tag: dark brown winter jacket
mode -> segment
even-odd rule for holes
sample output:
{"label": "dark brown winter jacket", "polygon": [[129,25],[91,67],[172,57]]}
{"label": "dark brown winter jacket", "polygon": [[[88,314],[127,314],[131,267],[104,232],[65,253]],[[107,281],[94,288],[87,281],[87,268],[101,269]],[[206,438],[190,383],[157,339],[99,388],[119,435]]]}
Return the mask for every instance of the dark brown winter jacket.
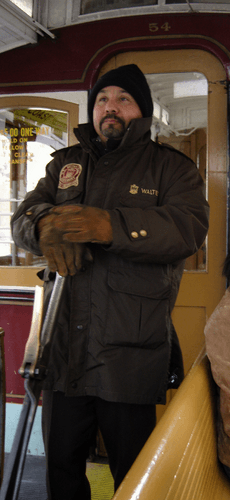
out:
{"label": "dark brown winter jacket", "polygon": [[[150,138],[151,118],[140,118],[132,121],[122,141],[116,149],[101,156],[95,144],[91,141],[93,130],[90,125],[80,125],[76,132],[79,144],[56,152],[52,161],[48,164],[46,177],[40,180],[34,191],[28,194],[12,218],[12,234],[17,245],[41,256],[36,230],[36,223],[53,205],[82,204],[103,208],[110,212],[114,240],[110,245],[90,244],[94,262],[85,262],[84,269],[66,280],[66,290],[61,307],[45,386],[64,391],[69,396],[94,395],[110,401],[145,404],[165,402],[165,394],[172,365],[179,384],[182,371],[180,354],[177,348],[179,364],[173,348],[177,343],[171,320],[171,312],[175,303],[183,270],[184,259],[196,252],[203,242],[208,229],[208,204],[205,199],[203,182],[194,163],[182,154],[172,148],[154,143]],[[51,274],[47,268],[43,276],[48,290]]]}

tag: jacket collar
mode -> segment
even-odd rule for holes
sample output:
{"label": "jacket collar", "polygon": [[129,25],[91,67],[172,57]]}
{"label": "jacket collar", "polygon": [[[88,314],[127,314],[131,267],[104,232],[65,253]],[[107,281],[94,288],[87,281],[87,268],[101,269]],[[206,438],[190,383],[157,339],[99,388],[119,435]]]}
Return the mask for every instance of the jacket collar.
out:
{"label": "jacket collar", "polygon": [[[152,121],[151,116],[146,118],[140,118],[131,120],[130,124],[124,136],[116,150],[120,150],[121,148],[125,148],[139,145],[149,141],[150,139],[150,129]],[[79,127],[74,129],[74,132],[76,136],[84,150],[88,152],[92,152],[96,153],[97,148],[94,141],[91,140],[96,138],[96,134],[94,129],[91,124],[80,124]]]}

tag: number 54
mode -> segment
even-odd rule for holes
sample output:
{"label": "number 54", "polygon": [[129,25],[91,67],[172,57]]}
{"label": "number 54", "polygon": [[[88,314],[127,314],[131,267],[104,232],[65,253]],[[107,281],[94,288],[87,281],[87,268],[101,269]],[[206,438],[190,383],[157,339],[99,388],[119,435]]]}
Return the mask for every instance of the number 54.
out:
{"label": "number 54", "polygon": [[155,32],[159,30],[160,29],[165,31],[169,31],[171,28],[171,27],[168,22],[166,22],[161,26],[159,28],[158,23],[150,23],[149,25],[149,29],[151,32]]}

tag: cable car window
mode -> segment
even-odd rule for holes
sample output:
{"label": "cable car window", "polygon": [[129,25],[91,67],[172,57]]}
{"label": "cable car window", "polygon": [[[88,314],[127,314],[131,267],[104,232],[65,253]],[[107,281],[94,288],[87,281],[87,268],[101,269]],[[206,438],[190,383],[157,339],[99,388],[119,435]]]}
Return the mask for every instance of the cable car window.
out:
{"label": "cable car window", "polygon": [[49,109],[19,108],[17,109],[6,109],[0,110],[0,160],[1,164],[0,175],[0,265],[19,266],[40,266],[44,265],[44,259],[33,255],[22,249],[17,248],[12,239],[10,228],[10,219],[12,214],[23,199],[28,191],[33,190],[39,179],[45,175],[45,166],[51,159],[50,154],[56,150],[68,145],[68,133],[67,129],[68,117],[68,113]]}
{"label": "cable car window", "polygon": [[[206,188],[207,156],[207,132],[208,82],[203,74],[196,72],[189,72],[185,73],[151,74],[146,75],[151,91],[154,107],[152,127],[152,139],[160,142],[169,144],[191,158],[196,164],[203,179]],[[206,271],[206,241],[197,253],[186,260],[185,270],[190,271]]]}
{"label": "cable car window", "polygon": [[[142,6],[155,5],[157,4],[158,0],[100,0],[81,0],[80,14],[83,15],[92,13],[118,9]],[[78,13],[78,2],[74,2],[73,16],[75,20]]]}

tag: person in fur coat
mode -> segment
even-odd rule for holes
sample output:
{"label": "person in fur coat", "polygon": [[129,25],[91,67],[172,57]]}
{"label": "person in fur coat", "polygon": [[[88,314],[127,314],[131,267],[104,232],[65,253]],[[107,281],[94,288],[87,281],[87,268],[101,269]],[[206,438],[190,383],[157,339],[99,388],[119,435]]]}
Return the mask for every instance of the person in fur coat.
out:
{"label": "person in fur coat", "polygon": [[227,254],[223,268],[223,274],[227,279],[228,286],[224,295],[209,319],[204,329],[207,355],[210,361],[212,374],[218,390],[217,419],[218,449],[218,457],[226,473],[230,480],[230,288],[229,284],[230,278],[230,254]]}

